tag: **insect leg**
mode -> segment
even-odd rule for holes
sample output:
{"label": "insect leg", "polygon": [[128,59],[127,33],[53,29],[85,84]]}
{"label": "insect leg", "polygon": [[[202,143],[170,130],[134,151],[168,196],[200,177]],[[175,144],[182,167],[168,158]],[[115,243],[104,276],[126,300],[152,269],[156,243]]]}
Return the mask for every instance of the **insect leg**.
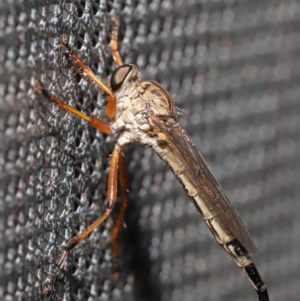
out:
{"label": "insect leg", "polygon": [[107,116],[111,119],[115,117],[116,111],[116,98],[114,94],[108,86],[99,79],[89,67],[85,65],[83,61],[73,52],[68,44],[64,41],[62,46],[65,46],[69,53],[71,57],[74,61],[79,67],[82,71],[84,73],[102,90],[109,95],[109,98],[107,106]]}
{"label": "insect leg", "polygon": [[124,64],[119,52],[118,45],[118,35],[120,23],[119,21],[119,17],[115,15],[113,15],[112,18],[112,20],[114,24],[112,31],[111,42],[110,46],[111,46],[112,53],[114,60],[118,66],[120,66]]}
{"label": "insect leg", "polygon": [[50,94],[46,89],[42,87],[40,83],[38,83],[39,88],[38,86],[35,90],[40,90],[47,99],[67,111],[72,113],[78,117],[86,121],[100,131],[108,135],[112,133],[110,126],[98,119],[93,117],[88,116],[84,114],[65,103],[61,101],[57,98]]}
{"label": "insect leg", "polygon": [[111,157],[111,161],[108,181],[107,198],[107,203],[106,210],[102,216],[100,217],[84,230],[80,233],[66,242],[63,246],[63,251],[56,261],[55,266],[49,277],[48,277],[46,281],[47,285],[42,293],[47,297],[51,295],[54,284],[59,271],[62,269],[65,262],[70,252],[79,244],[85,239],[99,226],[106,220],[111,213],[117,198],[117,179],[119,160],[122,149],[119,145],[116,145],[114,149]]}
{"label": "insect leg", "polygon": [[[119,249],[119,244],[118,240],[122,226],[128,202],[127,193],[128,195],[129,188],[129,184],[125,157],[123,153],[120,154],[119,167],[119,176],[120,186],[122,194],[122,206],[121,206],[119,214],[112,232],[112,236],[111,240],[113,256],[117,267],[118,263]],[[118,272],[115,272],[115,278],[117,281],[118,275],[119,277]]]}

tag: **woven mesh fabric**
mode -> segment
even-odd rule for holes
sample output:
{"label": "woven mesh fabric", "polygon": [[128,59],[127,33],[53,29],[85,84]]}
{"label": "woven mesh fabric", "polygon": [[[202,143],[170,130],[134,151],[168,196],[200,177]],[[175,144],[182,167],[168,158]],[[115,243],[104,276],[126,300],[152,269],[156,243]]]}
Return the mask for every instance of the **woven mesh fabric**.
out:
{"label": "woven mesh fabric", "polygon": [[[106,137],[84,122],[62,111],[34,90],[37,79],[53,94],[87,114],[105,119],[105,96],[73,64],[59,46],[65,34],[71,47],[105,82],[114,67],[109,47],[112,13],[120,16],[120,50],[125,61],[137,64],[142,71],[142,77],[158,80],[174,96],[181,112],[181,124],[191,136],[252,234],[258,248],[254,261],[269,290],[270,300],[298,300],[300,293],[299,219],[300,143],[300,87],[300,2],[296,0],[282,1],[183,0],[139,1],[98,0],[82,1],[2,1],[0,5],[0,91],[1,141],[0,179],[1,243],[0,300],[47,300],[42,296],[43,284],[61,244],[95,220],[105,209],[106,185],[110,153],[113,147],[113,137]],[[112,274],[113,268],[110,238],[116,213],[71,254],[55,285],[55,291],[49,300],[159,300],[166,301],[223,300],[257,300],[255,293],[243,273],[216,243],[172,174],[151,150],[140,146],[130,146],[126,151],[130,178],[130,200],[121,237],[120,278],[115,282]]]}

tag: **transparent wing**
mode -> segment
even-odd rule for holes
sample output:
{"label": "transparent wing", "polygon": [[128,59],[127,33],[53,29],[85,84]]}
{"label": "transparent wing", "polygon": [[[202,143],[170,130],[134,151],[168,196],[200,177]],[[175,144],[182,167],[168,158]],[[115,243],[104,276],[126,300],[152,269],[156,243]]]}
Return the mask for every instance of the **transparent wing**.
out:
{"label": "transparent wing", "polygon": [[171,147],[179,157],[187,170],[189,171],[195,180],[195,184],[207,199],[224,224],[236,239],[251,253],[256,253],[257,251],[256,247],[246,227],[235,209],[226,196],[217,180],[215,178],[208,167],[204,159],[198,151],[191,139],[182,128],[178,124],[171,127],[167,127],[164,121],[160,119],[156,116],[152,115],[151,118],[154,123],[158,126],[161,132],[165,134],[167,141]]}

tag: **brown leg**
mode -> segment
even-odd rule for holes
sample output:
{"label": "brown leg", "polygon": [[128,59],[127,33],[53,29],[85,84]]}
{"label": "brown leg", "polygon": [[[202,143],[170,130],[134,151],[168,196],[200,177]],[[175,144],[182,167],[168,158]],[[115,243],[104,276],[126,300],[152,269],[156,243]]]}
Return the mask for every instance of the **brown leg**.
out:
{"label": "brown leg", "polygon": [[69,53],[71,57],[74,61],[85,74],[102,90],[108,94],[110,96],[114,96],[113,92],[112,92],[108,86],[99,79],[89,67],[85,65],[83,61],[73,52],[68,44],[64,41],[63,42],[62,46],[65,46]]}
{"label": "brown leg", "polygon": [[[129,184],[127,170],[125,157],[123,153],[120,154],[119,167],[119,176],[120,186],[122,194],[122,206],[121,206],[119,214],[112,232],[111,245],[112,243],[112,249],[114,260],[117,264],[118,263],[119,251],[119,244],[118,240],[122,226],[128,202],[128,198],[127,197],[129,190]],[[119,276],[119,272],[115,271],[114,276],[115,280],[117,280]]]}
{"label": "brown leg", "polygon": [[[119,17],[115,15],[113,17],[112,15],[112,20],[114,23],[113,30],[112,28],[111,45],[112,55],[114,60],[118,66],[120,66],[124,64],[121,58],[118,48],[118,41],[119,21]],[[116,98],[111,96],[110,97],[107,106],[107,114],[110,119],[114,118],[116,113]]]}
{"label": "brown leg", "polygon": [[60,269],[62,269],[65,262],[69,253],[81,242],[85,239],[99,226],[106,220],[111,213],[117,198],[117,179],[119,160],[122,151],[122,147],[116,145],[114,149],[112,154],[109,175],[108,183],[107,200],[107,207],[105,213],[89,226],[84,230],[76,236],[68,241],[63,247],[64,250],[56,262],[53,270],[50,275],[46,280],[47,286],[42,293],[47,297],[51,295],[54,283],[58,273]]}
{"label": "brown leg", "polygon": [[47,90],[42,87],[40,83],[38,83],[38,87],[36,87],[36,90],[40,90],[48,100],[54,103],[65,110],[72,113],[78,117],[86,121],[100,131],[106,134],[112,134],[112,130],[111,130],[110,126],[98,119],[93,117],[90,117],[84,114],[70,106],[51,95]]}
{"label": "brown leg", "polygon": [[119,52],[118,45],[118,35],[120,23],[119,21],[119,17],[115,15],[112,16],[112,20],[114,23],[113,29],[112,32],[111,43],[111,47],[112,53],[114,60],[118,66],[120,66],[124,64]]}
{"label": "brown leg", "polygon": [[73,52],[68,44],[64,41],[63,44],[67,49],[71,57],[74,61],[79,67],[98,87],[109,95],[109,98],[107,106],[107,116],[111,119],[115,118],[116,110],[116,98],[114,94],[109,87],[98,78],[89,67],[85,65],[83,61]]}

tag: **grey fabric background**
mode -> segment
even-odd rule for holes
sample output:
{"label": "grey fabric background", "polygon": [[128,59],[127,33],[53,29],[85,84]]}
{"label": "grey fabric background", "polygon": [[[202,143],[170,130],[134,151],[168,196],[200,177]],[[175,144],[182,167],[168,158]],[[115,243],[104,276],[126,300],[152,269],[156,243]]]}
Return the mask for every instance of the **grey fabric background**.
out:
{"label": "grey fabric background", "polygon": [[[0,235],[0,300],[43,300],[42,287],[50,268],[49,264],[58,252],[60,244],[94,221],[105,208],[106,182],[113,137],[106,137],[82,121],[60,110],[34,91],[36,80],[40,79],[49,91],[87,114],[105,118],[105,97],[70,61],[65,51],[59,48],[63,34],[67,35],[71,47],[105,82],[114,68],[109,47],[111,23],[110,14],[117,14],[121,17],[120,50],[126,62],[136,63],[142,71],[142,77],[158,80],[174,96],[181,113],[180,122],[195,142],[249,229],[258,248],[254,261],[268,288],[271,301],[294,301],[299,299],[300,195],[300,114],[300,1],[214,0],[98,1],[7,1],[0,3],[0,151]],[[126,150],[131,184],[130,201],[121,238],[120,279],[116,284],[113,280],[110,236],[116,214],[111,218],[73,252],[58,279],[51,300],[106,300],[219,301],[257,301],[256,294],[242,272],[214,240],[172,174],[148,148],[132,146]]]}

